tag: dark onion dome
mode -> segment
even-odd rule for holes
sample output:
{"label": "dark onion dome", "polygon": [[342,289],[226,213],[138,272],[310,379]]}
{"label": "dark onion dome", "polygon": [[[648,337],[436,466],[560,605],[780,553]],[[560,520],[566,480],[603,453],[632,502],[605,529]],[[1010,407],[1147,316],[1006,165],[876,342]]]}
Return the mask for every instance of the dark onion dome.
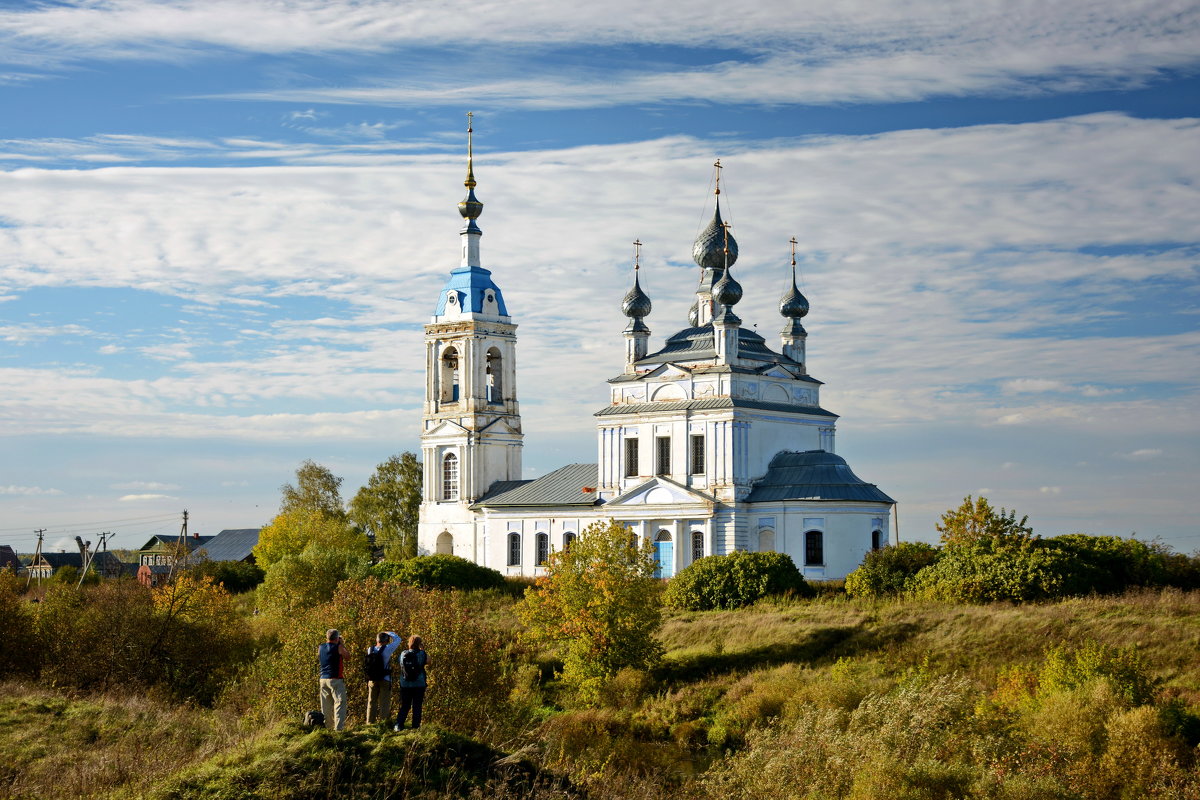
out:
{"label": "dark onion dome", "polygon": [[692,305],[688,313],[688,319],[691,326],[696,328],[699,324],[699,303],[698,301]]}
{"label": "dark onion dome", "polygon": [[798,289],[793,278],[793,282],[790,288],[781,298],[779,308],[781,315],[788,318],[801,318],[808,314],[809,310],[809,304],[806,298]]}
{"label": "dark onion dome", "polygon": [[725,269],[721,278],[713,288],[714,299],[723,306],[730,307],[739,302],[743,294],[742,286],[731,276],[731,270]]}
{"label": "dark onion dome", "polygon": [[471,220],[477,219],[482,213],[483,207],[483,203],[476,198],[474,191],[474,182],[472,179],[468,188],[468,193],[466,198],[458,204],[459,211],[463,218]]}
{"label": "dark onion dome", "polygon": [[728,235],[728,263],[725,256],[726,234],[721,216],[718,197],[714,218],[695,240],[693,248],[693,258],[700,267],[713,270],[721,269],[727,265],[731,266],[736,262],[738,255],[738,249],[736,241],[732,235]]}
{"label": "dark onion dome", "polygon": [[625,316],[639,319],[649,315],[652,309],[651,299],[641,289],[637,273],[635,270],[635,280],[634,285],[625,296],[622,305],[622,311]]}

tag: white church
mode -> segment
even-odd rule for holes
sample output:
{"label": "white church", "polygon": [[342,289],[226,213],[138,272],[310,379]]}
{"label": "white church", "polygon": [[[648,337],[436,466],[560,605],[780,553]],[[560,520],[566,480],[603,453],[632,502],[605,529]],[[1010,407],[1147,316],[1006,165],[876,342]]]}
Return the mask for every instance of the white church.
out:
{"label": "white church", "polygon": [[838,579],[855,569],[868,551],[890,542],[889,516],[895,501],[874,485],[859,479],[835,452],[835,414],[820,407],[820,381],[808,374],[802,320],[810,306],[796,286],[794,256],[791,285],[781,297],[782,333],[777,351],[734,313],[743,291],[730,272],[738,257],[738,244],[721,218],[719,176],[713,220],[695,241],[691,255],[703,270],[688,324],[652,353],[646,319],[652,307],[637,278],[624,298],[626,352],[624,365],[613,365],[608,405],[596,412],[597,462],[569,464],[535,480],[522,479],[523,434],[516,386],[516,326],[500,289],[480,259],[482,203],[477,199],[469,142],[460,267],[451,271],[426,330],[426,392],[421,436],[424,476],[417,544],[421,553],[451,553],[511,575],[541,575],[552,551],[566,547],[590,523],[613,519],[654,544],[658,577],[668,578],[701,557],[741,550],[786,552],[809,580]]}

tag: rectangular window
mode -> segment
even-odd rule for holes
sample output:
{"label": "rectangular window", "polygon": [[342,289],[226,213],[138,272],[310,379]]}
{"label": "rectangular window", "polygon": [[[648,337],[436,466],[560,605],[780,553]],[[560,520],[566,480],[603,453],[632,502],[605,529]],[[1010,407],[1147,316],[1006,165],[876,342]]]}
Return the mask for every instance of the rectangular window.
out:
{"label": "rectangular window", "polygon": [[671,441],[670,437],[658,437],[656,440],[656,475],[667,475],[671,474]]}
{"label": "rectangular window", "polygon": [[625,456],[624,473],[625,477],[635,477],[640,474],[639,465],[639,438],[627,438],[625,441]]}
{"label": "rectangular window", "polygon": [[693,434],[690,438],[691,448],[691,474],[696,475],[705,473],[705,436]]}
{"label": "rectangular window", "polygon": [[820,566],[824,564],[823,555],[823,534],[818,531],[807,531],[805,534],[805,566]]}

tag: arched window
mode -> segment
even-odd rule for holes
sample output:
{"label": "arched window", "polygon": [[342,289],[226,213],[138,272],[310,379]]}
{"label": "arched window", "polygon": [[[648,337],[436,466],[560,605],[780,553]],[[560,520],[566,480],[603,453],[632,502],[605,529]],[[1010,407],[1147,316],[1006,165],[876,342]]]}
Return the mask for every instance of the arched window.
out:
{"label": "arched window", "polygon": [[508,534],[508,566],[516,566],[521,564],[521,538],[520,533],[512,532]]}
{"label": "arched window", "polygon": [[878,550],[882,548],[883,544],[883,536],[881,530],[873,530],[871,536],[871,550]]}
{"label": "arched window", "polygon": [[490,348],[486,356],[486,375],[485,373],[487,402],[491,404],[503,404],[502,369],[502,357],[498,348]]}
{"label": "arched window", "polygon": [[823,533],[819,531],[811,530],[805,533],[805,566],[820,566],[824,565],[823,543]]}
{"label": "arched window", "polygon": [[566,531],[563,536],[563,548],[564,552],[569,551],[576,538],[576,534],[572,531]]}
{"label": "arched window", "polygon": [[691,535],[692,561],[694,562],[705,556],[704,532],[700,531],[693,531]]}
{"label": "arched window", "polygon": [[759,552],[775,552],[775,532],[770,529],[764,529],[759,531],[758,538],[759,538],[758,547]]}
{"label": "arched window", "polygon": [[443,500],[451,501],[459,499],[459,468],[458,457],[453,453],[446,453],[443,458],[442,495]]}
{"label": "arched window", "polygon": [[544,566],[548,563],[549,549],[549,535],[546,533],[538,533],[536,536],[536,559],[535,564],[538,566]]}
{"label": "arched window", "polygon": [[460,361],[457,349],[449,346],[444,352],[441,359],[441,402],[458,402],[460,394]]}
{"label": "arched window", "polygon": [[436,548],[437,554],[453,554],[453,536],[448,531],[444,531],[437,537]]}
{"label": "arched window", "polygon": [[662,529],[657,532],[654,542],[654,551],[655,565],[654,578],[669,578],[673,576],[674,568],[672,533],[666,529]]}

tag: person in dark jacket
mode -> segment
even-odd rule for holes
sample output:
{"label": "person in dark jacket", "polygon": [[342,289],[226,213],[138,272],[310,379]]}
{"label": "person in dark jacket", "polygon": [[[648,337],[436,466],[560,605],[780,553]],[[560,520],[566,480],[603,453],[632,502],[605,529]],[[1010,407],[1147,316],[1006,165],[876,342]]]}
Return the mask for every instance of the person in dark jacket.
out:
{"label": "person in dark jacket", "polygon": [[412,711],[412,729],[420,728],[423,703],[427,687],[427,678],[426,669],[430,664],[429,656],[423,648],[423,639],[419,636],[411,636],[407,648],[400,656],[398,663],[401,704],[395,728],[396,731],[403,730],[410,707]]}
{"label": "person in dark jacket", "polygon": [[317,651],[318,666],[320,671],[319,692],[321,708],[324,715],[326,727],[339,731],[343,730],[347,714],[347,695],[344,677],[344,668],[349,655],[339,631],[335,629],[328,629],[326,642],[318,646]]}
{"label": "person in dark jacket", "polygon": [[366,723],[387,722],[390,716],[390,710],[392,671],[390,667],[390,659],[397,648],[404,642],[393,630],[378,633],[375,645],[368,648],[367,654],[379,653],[385,670],[384,674],[377,680],[369,679],[366,718]]}

